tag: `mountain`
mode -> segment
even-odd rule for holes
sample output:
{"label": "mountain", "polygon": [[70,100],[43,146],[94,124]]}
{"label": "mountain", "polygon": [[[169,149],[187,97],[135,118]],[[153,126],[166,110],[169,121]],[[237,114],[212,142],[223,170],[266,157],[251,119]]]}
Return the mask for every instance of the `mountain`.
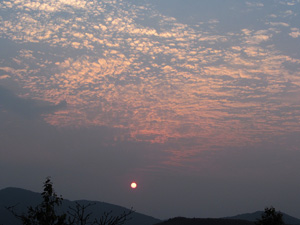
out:
{"label": "mountain", "polygon": [[[254,225],[256,220],[262,216],[260,215],[264,212],[262,211],[255,211],[257,212],[237,215],[235,216],[223,218],[190,218],[178,217],[174,218],[155,224],[156,225],[209,225]],[[300,224],[300,220],[287,214],[283,213],[283,219],[285,223],[285,224],[292,225],[298,225]]]}
{"label": "mountain", "polygon": [[190,218],[178,217],[176,218],[170,219],[166,221],[156,224],[157,225],[200,225],[254,225],[254,223],[249,221],[233,219],[217,219],[207,218],[203,219],[199,218]]}
{"label": "mountain", "polygon": [[[145,215],[136,212],[132,215],[132,219],[126,222],[125,225],[174,225],[249,225],[254,225],[254,221],[261,217],[262,211],[255,211],[257,212],[241,214],[234,216],[222,218],[190,218],[178,217],[169,219],[165,221],[161,221],[158,219]],[[34,206],[40,203],[42,199],[40,195],[42,194],[19,188],[10,188],[12,187],[0,190],[0,225],[17,225],[21,224],[5,207],[15,206],[15,211],[19,214],[26,211],[28,206]],[[130,210],[123,207],[103,202],[83,200],[71,201],[64,199],[60,210],[66,212],[70,207],[74,208],[76,203],[77,202],[82,205],[94,204],[88,208],[87,213],[92,213],[92,218],[104,214],[102,213],[112,211],[112,215],[118,215],[125,211]],[[285,223],[291,225],[300,225],[300,219],[291,216],[287,214],[283,213],[283,218]]]}
{"label": "mountain", "polygon": [[[7,188],[0,190],[0,225],[17,225],[21,224],[5,207],[15,206],[16,213],[20,213],[25,212],[28,206],[34,206],[40,203],[42,199],[40,194],[35,192],[30,191],[18,188]],[[76,203],[77,202],[82,205],[94,204],[90,206],[86,212],[88,213],[92,212],[91,218],[101,215],[105,212],[109,212],[112,211],[112,215],[118,215],[124,212],[130,210],[123,207],[107,203],[96,201],[91,201],[83,200],[75,201],[63,200],[62,206],[60,210],[66,212],[70,207],[74,208]],[[131,215],[132,219],[126,222],[125,225],[152,225],[161,221],[157,219],[146,215],[144,215],[136,212]]]}
{"label": "mountain", "polygon": [[[226,217],[226,219],[235,219],[251,221],[255,221],[259,218],[260,218],[263,212],[264,211],[255,211],[257,212],[241,214],[234,216],[230,217]],[[295,225],[299,225],[300,223],[300,219],[296,218],[284,213],[282,213],[283,215],[283,219],[285,223],[286,224]]]}

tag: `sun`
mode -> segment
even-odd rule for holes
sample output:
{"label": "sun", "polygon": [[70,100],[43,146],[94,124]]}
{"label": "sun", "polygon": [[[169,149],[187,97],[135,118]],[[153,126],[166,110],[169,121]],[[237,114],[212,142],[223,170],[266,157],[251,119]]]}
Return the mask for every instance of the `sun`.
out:
{"label": "sun", "polygon": [[131,185],[132,190],[133,189],[137,188],[137,183],[136,182],[132,182]]}

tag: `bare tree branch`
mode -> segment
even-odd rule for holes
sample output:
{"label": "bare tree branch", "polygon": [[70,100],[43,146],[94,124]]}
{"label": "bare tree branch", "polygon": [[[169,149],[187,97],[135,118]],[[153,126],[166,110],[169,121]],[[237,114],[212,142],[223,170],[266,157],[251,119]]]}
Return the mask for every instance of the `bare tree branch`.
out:
{"label": "bare tree branch", "polygon": [[75,208],[71,207],[69,207],[70,211],[67,211],[67,215],[68,213],[69,215],[68,221],[70,225],[83,225],[94,224],[91,222],[89,222],[89,219],[92,214],[93,213],[86,213],[86,209],[90,207],[91,206],[95,205],[95,203],[90,203],[86,205],[82,205],[77,202],[74,203],[76,204]]}
{"label": "bare tree branch", "polygon": [[112,215],[112,211],[108,212],[105,212],[100,218],[95,220],[94,223],[94,224],[99,225],[121,225],[125,223],[127,221],[131,219],[133,219],[129,216],[135,212],[132,208],[128,211],[125,211],[121,214],[118,216],[114,216]]}

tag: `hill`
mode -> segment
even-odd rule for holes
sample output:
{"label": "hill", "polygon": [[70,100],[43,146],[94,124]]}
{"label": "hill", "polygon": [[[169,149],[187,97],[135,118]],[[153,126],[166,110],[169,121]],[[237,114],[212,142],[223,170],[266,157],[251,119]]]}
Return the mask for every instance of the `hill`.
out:
{"label": "hill", "polygon": [[[7,225],[21,225],[20,221],[15,218],[5,207],[15,206],[16,212],[20,213],[25,212],[28,206],[34,206],[40,203],[42,199],[40,193],[38,193],[18,188],[6,188],[1,190],[0,191],[0,224]],[[88,208],[87,213],[93,212],[92,213],[91,219],[95,218],[96,216],[103,215],[104,212],[108,212],[112,211],[112,215],[118,215],[125,211],[129,211],[129,209],[119,206],[103,202],[82,200],[76,201],[63,200],[62,206],[60,210],[65,212],[71,207],[75,208],[76,202],[85,205],[90,204],[94,204]],[[137,212],[132,214],[132,219],[126,222],[124,225],[152,225],[161,221],[157,219]]]}
{"label": "hill", "polygon": [[[226,219],[235,219],[251,221],[255,221],[259,218],[260,218],[263,212],[264,211],[255,211],[257,212],[241,214],[234,216],[230,217],[226,217]],[[282,213],[283,215],[283,222],[284,220],[285,224],[296,225],[300,225],[300,219],[296,218],[284,213]]]}
{"label": "hill", "polygon": [[163,222],[161,222],[155,225],[254,225],[254,222],[242,220],[232,219],[220,219],[204,218],[206,219],[198,218],[192,218],[176,217]]}
{"label": "hill", "polygon": [[[262,211],[255,211],[257,212],[237,215],[235,216],[223,218],[191,218],[177,217],[163,221],[137,212],[132,215],[132,219],[126,222],[125,225],[174,225],[245,225],[254,225],[254,221],[261,217]],[[40,193],[30,191],[19,188],[7,188],[0,190],[0,225],[22,225],[5,207],[12,206],[16,206],[16,212],[21,213],[26,211],[28,206],[34,206],[40,203],[42,199]],[[112,211],[114,215],[118,215],[125,211],[130,210],[123,207],[103,202],[83,200],[71,201],[65,199],[60,210],[66,212],[71,207],[75,207],[76,202],[82,205],[93,204],[86,213],[92,212],[92,218],[104,214],[102,213]],[[284,223],[292,225],[300,225],[300,220],[287,214],[283,213]]]}

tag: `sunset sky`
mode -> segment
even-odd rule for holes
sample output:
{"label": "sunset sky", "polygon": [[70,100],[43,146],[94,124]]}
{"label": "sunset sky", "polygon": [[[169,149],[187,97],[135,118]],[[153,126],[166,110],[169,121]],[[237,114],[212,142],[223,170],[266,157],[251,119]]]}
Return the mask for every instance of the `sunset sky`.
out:
{"label": "sunset sky", "polygon": [[[277,209],[300,218],[300,35],[300,0],[10,0],[0,0],[0,189],[11,186],[23,188],[39,192],[46,177],[51,175],[57,192],[70,200],[85,199],[102,201],[133,208],[139,212],[162,219],[176,216],[197,217],[221,217],[257,211],[272,205]],[[134,180],[138,187],[133,190],[129,186]]]}

